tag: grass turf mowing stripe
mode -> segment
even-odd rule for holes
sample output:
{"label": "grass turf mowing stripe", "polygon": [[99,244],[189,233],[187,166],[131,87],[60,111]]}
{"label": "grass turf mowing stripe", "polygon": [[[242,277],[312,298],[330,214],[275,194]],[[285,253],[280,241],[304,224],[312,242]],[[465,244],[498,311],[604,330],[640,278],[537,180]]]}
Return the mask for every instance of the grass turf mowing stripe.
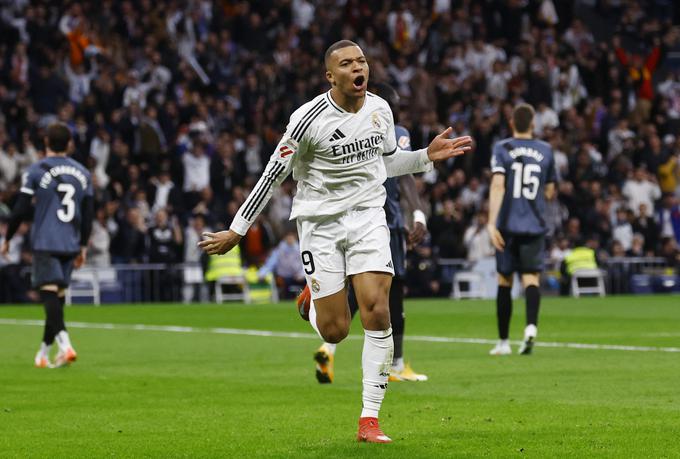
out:
{"label": "grass turf mowing stripe", "polygon": [[[91,329],[151,331],[182,333],[205,333],[229,335],[236,335],[304,339],[320,339],[315,333],[281,332],[262,330],[227,328],[205,328],[185,326],[169,326],[138,324],[124,324],[81,322],[69,322],[68,326],[72,328]],[[559,342],[535,342],[534,346],[541,347],[579,349],[642,352],[680,353],[680,347],[634,346],[626,345]],[[413,335],[404,337],[408,341],[467,344],[495,344],[497,340],[478,338],[450,337],[422,336]],[[0,325],[39,326],[44,326],[44,321],[38,320],[0,319]],[[347,339],[363,339],[362,335],[349,335]],[[515,345],[521,341],[513,341]]]}

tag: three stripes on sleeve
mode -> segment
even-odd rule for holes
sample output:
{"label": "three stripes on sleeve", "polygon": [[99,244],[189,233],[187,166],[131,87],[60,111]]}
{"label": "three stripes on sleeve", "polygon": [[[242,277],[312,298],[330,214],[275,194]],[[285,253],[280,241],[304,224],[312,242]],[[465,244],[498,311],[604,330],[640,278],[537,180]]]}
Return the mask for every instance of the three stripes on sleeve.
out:
{"label": "three stripes on sleeve", "polygon": [[[286,169],[286,165],[279,161],[277,156],[276,160],[271,160],[262,179],[258,181],[255,187],[242,206],[242,217],[249,222],[252,222],[261,209],[266,203],[265,199],[269,194],[273,186],[281,176]],[[300,144],[305,133],[314,120],[319,117],[324,110],[329,107],[327,102],[323,97],[311,107],[299,121],[291,132],[290,137]],[[278,149],[275,154],[278,155]],[[281,157],[286,157],[282,154]]]}

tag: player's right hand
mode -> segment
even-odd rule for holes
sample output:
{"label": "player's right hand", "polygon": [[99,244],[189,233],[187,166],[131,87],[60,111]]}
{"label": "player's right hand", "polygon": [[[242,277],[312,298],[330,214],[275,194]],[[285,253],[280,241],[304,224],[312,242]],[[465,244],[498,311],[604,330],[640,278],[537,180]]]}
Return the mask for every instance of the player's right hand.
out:
{"label": "player's right hand", "polygon": [[77,269],[81,268],[84,264],[86,260],[87,256],[87,248],[85,247],[81,247],[81,249],[77,257],[75,258],[74,263],[74,268]]}
{"label": "player's right hand", "polygon": [[505,242],[500,232],[495,225],[491,225],[487,225],[487,230],[489,233],[492,245],[499,251],[501,252],[504,250]]}
{"label": "player's right hand", "polygon": [[0,255],[6,259],[9,252],[9,241],[7,240],[5,240],[0,247]]}
{"label": "player's right hand", "polygon": [[451,139],[449,136],[452,131],[452,127],[449,127],[434,138],[427,149],[428,158],[432,161],[438,161],[461,155],[472,149],[473,143],[473,139],[469,136],[465,136]]}
{"label": "player's right hand", "polygon": [[215,233],[205,232],[201,235],[206,238],[197,245],[209,255],[225,254],[238,244],[241,240],[242,236],[231,230],[226,230]]}

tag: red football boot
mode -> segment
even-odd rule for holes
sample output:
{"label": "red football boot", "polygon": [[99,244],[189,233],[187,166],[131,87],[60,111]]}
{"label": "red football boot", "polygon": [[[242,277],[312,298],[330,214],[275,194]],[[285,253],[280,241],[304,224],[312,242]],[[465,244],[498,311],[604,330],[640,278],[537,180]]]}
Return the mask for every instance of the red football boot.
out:
{"label": "red football boot", "polygon": [[391,439],[383,433],[379,426],[377,418],[367,417],[363,417],[359,419],[359,428],[357,438],[358,442],[381,443],[392,443]]}

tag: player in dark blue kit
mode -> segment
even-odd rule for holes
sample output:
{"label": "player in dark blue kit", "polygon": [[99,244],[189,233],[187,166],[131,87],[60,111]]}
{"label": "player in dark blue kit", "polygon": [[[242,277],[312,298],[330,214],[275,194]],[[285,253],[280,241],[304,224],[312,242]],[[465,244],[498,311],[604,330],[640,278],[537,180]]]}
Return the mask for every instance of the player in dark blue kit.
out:
{"label": "player in dark blue kit", "polygon": [[511,353],[508,337],[512,306],[511,292],[514,272],[520,274],[526,297],[526,325],[523,342],[518,353],[526,355],[531,353],[536,336],[540,301],[539,283],[545,248],[545,235],[547,230],[544,219],[545,200],[554,198],[556,175],[552,148],[548,143],[532,138],[535,111],[531,105],[521,104],[514,109],[511,123],[514,137],[500,141],[494,146],[491,162],[493,176],[490,189],[488,230],[496,252],[498,278],[497,311],[499,342],[491,351],[491,355],[506,355]]}
{"label": "player in dark blue kit", "polygon": [[[394,346],[393,362],[390,371],[389,381],[426,381],[428,376],[413,371],[409,364],[404,362],[403,353],[403,345],[405,318],[403,303],[404,285],[404,278],[406,274],[406,245],[415,245],[421,242],[427,233],[425,215],[417,191],[414,177],[410,174],[394,178],[389,178],[385,181],[386,195],[385,209],[387,224],[390,231],[390,245],[393,267],[395,272],[390,290],[389,299],[390,318],[393,332]],[[314,356],[317,380],[321,383],[331,383],[334,377],[334,356],[336,344],[324,343],[317,351]],[[386,100],[392,109],[395,118],[398,114],[399,94],[388,84],[376,84],[374,90],[376,94]],[[397,124],[395,119],[395,132],[398,145],[402,150],[411,150],[410,135],[407,129]],[[401,200],[402,196],[406,202],[407,207],[413,211],[413,228],[406,233],[406,222],[401,210]],[[349,304],[352,318],[359,308],[353,289],[349,290]]]}
{"label": "player in dark blue kit", "polygon": [[[72,146],[70,129],[60,122],[48,126],[46,141],[46,158],[32,165],[23,176],[20,193],[11,215],[5,241],[1,249],[3,256],[7,253],[9,242],[22,221],[29,220],[33,214],[31,240],[33,255],[32,279],[34,287],[38,288],[46,311],[46,320],[42,344],[35,358],[35,365],[40,368],[65,366],[75,361],[77,356],[65,326],[63,313],[65,290],[70,282],[72,270],[81,266],[86,259],[86,248],[92,227],[93,211],[93,192],[90,174],[81,164],[68,157],[67,153]],[[54,364],[49,363],[50,346],[56,341],[59,349]]]}

